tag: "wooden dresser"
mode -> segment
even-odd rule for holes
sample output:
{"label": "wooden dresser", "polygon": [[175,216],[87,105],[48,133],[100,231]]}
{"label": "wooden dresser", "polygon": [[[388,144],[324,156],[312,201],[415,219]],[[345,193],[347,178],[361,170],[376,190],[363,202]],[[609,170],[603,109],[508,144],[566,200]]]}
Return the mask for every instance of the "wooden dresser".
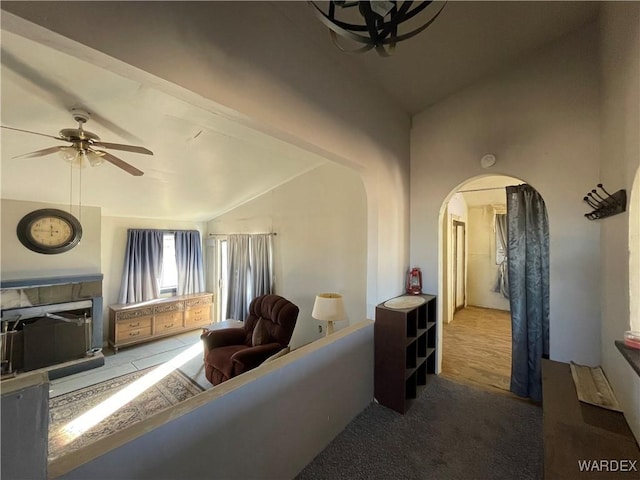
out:
{"label": "wooden dresser", "polygon": [[145,342],[152,340],[203,327],[209,325],[212,319],[213,293],[199,293],[181,296],[177,296],[132,304],[118,304],[109,306],[109,344],[117,354],[119,348]]}

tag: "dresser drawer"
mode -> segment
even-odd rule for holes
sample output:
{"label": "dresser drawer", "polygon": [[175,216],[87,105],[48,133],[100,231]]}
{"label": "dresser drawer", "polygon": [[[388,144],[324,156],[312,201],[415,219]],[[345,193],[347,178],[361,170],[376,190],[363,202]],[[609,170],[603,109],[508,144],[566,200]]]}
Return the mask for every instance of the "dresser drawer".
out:
{"label": "dresser drawer", "polygon": [[206,306],[208,307],[203,307],[190,309],[185,311],[185,327],[189,328],[202,325],[207,325],[211,323],[211,306]]}
{"label": "dresser drawer", "polygon": [[184,303],[185,305],[185,309],[190,309],[209,306],[213,303],[213,295],[204,295],[198,297],[186,299]]}
{"label": "dresser drawer", "polygon": [[154,334],[159,335],[176,330],[179,330],[183,328],[183,316],[182,312],[172,312],[166,313],[158,314],[154,316],[154,328],[155,326]]}
{"label": "dresser drawer", "polygon": [[142,328],[138,328],[123,330],[118,329],[116,336],[117,343],[125,343],[131,341],[135,341],[139,340],[143,338],[150,337],[152,333],[151,324],[146,327]]}
{"label": "dresser drawer", "polygon": [[142,318],[134,318],[126,320],[121,320],[117,322],[117,326],[118,332],[122,332],[132,330],[144,330],[148,329],[151,331],[152,320],[150,316]]}
{"label": "dresser drawer", "polygon": [[180,301],[165,303],[154,306],[153,310],[155,315],[172,313],[177,312],[182,312],[184,309],[184,302]]}
{"label": "dresser drawer", "polygon": [[143,317],[148,316],[150,317],[153,313],[153,307],[148,307],[146,308],[141,308],[130,310],[124,310],[115,312],[115,317],[116,321],[120,322],[124,322],[128,320],[134,320]]}

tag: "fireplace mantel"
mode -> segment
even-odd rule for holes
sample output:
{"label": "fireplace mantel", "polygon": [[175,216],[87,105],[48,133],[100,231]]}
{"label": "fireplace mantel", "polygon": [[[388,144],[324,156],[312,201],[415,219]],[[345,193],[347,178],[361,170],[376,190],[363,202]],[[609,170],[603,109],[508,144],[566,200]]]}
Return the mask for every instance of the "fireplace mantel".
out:
{"label": "fireplace mantel", "polygon": [[98,274],[78,275],[55,277],[43,277],[32,279],[26,279],[6,280],[0,281],[0,289],[37,287],[42,286],[91,282],[97,281],[102,282],[103,278],[103,274]]}

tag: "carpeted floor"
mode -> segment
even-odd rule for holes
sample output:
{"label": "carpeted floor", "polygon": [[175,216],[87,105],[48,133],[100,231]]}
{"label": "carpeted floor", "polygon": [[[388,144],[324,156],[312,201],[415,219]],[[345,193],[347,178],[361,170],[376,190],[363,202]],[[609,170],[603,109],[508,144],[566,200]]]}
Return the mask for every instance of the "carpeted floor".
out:
{"label": "carpeted floor", "polygon": [[49,461],[94,442],[99,439],[112,434],[203,391],[201,387],[177,369],[130,400],[119,409],[76,438],[74,434],[69,432],[64,428],[67,424],[108,399],[113,399],[114,395],[142,378],[157,367],[149,368],[124,375],[52,398],[49,402]]}
{"label": "carpeted floor", "polygon": [[370,405],[299,474],[297,480],[330,479],[369,479],[508,480],[541,479],[543,473],[542,408],[538,405],[507,395],[459,383],[436,376],[421,396],[404,416],[376,403]]}

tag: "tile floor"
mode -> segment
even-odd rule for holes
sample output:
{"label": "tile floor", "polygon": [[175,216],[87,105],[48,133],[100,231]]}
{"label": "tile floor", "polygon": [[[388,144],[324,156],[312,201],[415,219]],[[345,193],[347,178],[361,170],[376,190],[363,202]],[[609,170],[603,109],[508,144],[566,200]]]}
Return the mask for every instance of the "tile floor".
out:
{"label": "tile floor", "polygon": [[[200,329],[193,331],[127,348],[121,348],[116,355],[109,349],[102,350],[106,361],[104,366],[54,380],[50,384],[50,398],[101,382],[112,378],[166,362],[188,349],[195,344],[200,344]],[[205,379],[202,354],[199,354],[178,368],[206,390],[213,386]]]}

